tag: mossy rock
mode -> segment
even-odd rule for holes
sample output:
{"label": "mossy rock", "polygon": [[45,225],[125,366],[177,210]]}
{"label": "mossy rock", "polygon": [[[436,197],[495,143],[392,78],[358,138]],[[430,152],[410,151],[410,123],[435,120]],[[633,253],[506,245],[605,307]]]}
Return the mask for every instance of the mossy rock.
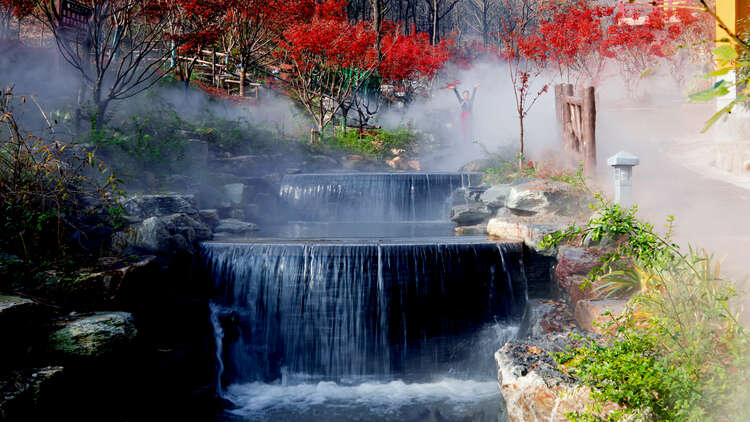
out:
{"label": "mossy rock", "polygon": [[107,355],[131,344],[135,339],[137,332],[132,315],[126,312],[109,312],[105,313],[98,313],[62,323],[63,327],[50,334],[49,345],[52,351],[68,358],[79,359],[98,358]]}

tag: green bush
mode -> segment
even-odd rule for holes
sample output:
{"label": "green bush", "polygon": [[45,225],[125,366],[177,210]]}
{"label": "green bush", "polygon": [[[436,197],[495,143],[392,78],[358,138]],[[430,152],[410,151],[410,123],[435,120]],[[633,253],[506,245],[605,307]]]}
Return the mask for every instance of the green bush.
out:
{"label": "green bush", "polygon": [[415,135],[407,129],[400,129],[393,132],[377,129],[379,130],[366,131],[361,133],[356,130],[350,130],[346,132],[339,131],[333,136],[324,138],[324,144],[335,149],[345,153],[357,154],[372,158],[381,159],[393,156],[392,149],[402,149],[407,151],[411,150],[416,139]]}
{"label": "green bush", "polygon": [[[572,226],[565,231],[546,237],[542,246],[553,247],[564,241],[590,241],[594,243],[608,240],[610,244],[601,259],[601,265],[589,274],[589,280],[601,280],[626,267],[635,271],[621,273],[621,277],[632,277],[631,284],[637,291],[631,299],[626,313],[607,324],[614,334],[605,344],[593,343],[558,356],[559,362],[592,389],[594,398],[599,403],[611,401],[624,406],[625,410],[611,415],[607,420],[628,420],[627,415],[662,421],[746,421],[750,407],[745,401],[750,392],[750,338],[729,303],[737,295],[732,283],[721,278],[717,264],[712,256],[702,251],[689,250],[685,253],[671,240],[672,218],[668,219],[665,234],[658,234],[652,225],[636,218],[637,208],[624,209],[599,196],[600,201],[594,217],[583,227]],[[591,409],[587,412],[570,415],[569,419],[577,421],[598,420]]]}
{"label": "green bush", "polygon": [[[109,235],[120,226],[121,213],[119,179],[86,149],[74,150],[63,143],[47,141],[27,133],[20,127],[14,113],[14,104],[25,102],[23,97],[17,97],[9,90],[0,93],[0,281],[17,281],[15,276],[25,278],[55,263],[67,264],[74,254],[89,260],[109,246]],[[3,271],[13,271],[13,277],[9,277]]]}

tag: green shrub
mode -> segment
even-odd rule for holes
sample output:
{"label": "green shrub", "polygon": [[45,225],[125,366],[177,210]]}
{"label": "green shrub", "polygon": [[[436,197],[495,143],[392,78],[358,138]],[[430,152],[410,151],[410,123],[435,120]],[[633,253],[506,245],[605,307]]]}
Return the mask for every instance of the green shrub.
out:
{"label": "green shrub", "polygon": [[[23,97],[16,97],[10,90],[0,93],[0,262],[0,271],[10,271],[22,278],[30,275],[28,271],[40,271],[52,263],[70,261],[69,257],[75,254],[93,259],[102,249],[109,246],[109,234],[119,226],[121,216],[119,180],[88,151],[84,149],[73,151],[62,143],[46,141],[23,131],[15,117],[13,104],[25,102]],[[0,273],[0,281],[16,281],[15,277]]]}
{"label": "green shrub", "polygon": [[392,149],[402,149],[407,151],[411,150],[416,139],[415,135],[407,129],[401,129],[391,132],[379,129],[376,130],[360,132],[356,130],[350,130],[346,132],[339,131],[333,136],[324,138],[324,144],[335,149],[345,153],[358,154],[372,158],[381,159],[393,156]]}
{"label": "green shrub", "polygon": [[[583,227],[572,226],[565,231],[545,237],[543,247],[553,247],[564,241],[589,241],[596,243],[609,239],[610,245],[601,258],[601,265],[590,272],[589,280],[601,280],[626,267],[634,271],[622,273],[621,278],[633,278],[630,283],[637,290],[626,313],[608,323],[610,329],[616,328],[615,335],[602,345],[593,343],[558,356],[559,361],[593,390],[593,398],[599,402],[612,401],[626,407],[625,411],[614,414],[608,420],[627,420],[626,415],[648,415],[652,421],[745,421],[750,407],[745,402],[750,392],[750,338],[729,303],[737,295],[731,282],[721,278],[716,261],[711,254],[691,249],[684,253],[671,239],[673,218],[668,218],[665,234],[658,234],[652,225],[636,218],[637,208],[624,209],[599,196],[600,201],[594,217]],[[593,411],[570,415],[571,420],[597,420]]]}

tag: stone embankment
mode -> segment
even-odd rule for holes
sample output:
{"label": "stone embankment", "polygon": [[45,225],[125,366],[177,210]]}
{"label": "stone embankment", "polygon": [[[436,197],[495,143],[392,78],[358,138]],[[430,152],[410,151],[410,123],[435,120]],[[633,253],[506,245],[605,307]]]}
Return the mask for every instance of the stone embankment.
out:
{"label": "stone embankment", "polygon": [[[589,390],[577,379],[561,369],[555,360],[554,354],[576,345],[580,336],[595,338],[603,334],[603,326],[613,317],[601,315],[608,311],[615,315],[624,313],[627,301],[623,299],[610,299],[601,294],[598,284],[587,282],[588,274],[598,263],[605,247],[578,247],[565,245],[553,250],[542,250],[538,245],[547,234],[566,229],[573,224],[584,224],[587,219],[587,205],[593,199],[570,184],[538,179],[520,179],[512,183],[461,189],[454,195],[451,219],[456,226],[456,234],[487,234],[491,239],[523,241],[530,257],[546,257],[551,260],[552,273],[539,275],[552,287],[550,294],[556,300],[532,300],[528,304],[517,339],[511,340],[495,353],[499,383],[504,399],[505,412],[501,418],[511,422],[544,421],[567,421],[566,413],[582,411],[592,404]],[[601,409],[602,416],[618,408],[614,403],[607,403]],[[550,268],[528,261],[527,272],[533,272],[534,267]]]}

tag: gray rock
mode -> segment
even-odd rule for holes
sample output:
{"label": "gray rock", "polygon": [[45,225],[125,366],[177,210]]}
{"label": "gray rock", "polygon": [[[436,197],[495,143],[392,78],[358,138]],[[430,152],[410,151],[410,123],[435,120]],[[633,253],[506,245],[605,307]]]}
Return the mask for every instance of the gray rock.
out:
{"label": "gray rock", "polygon": [[234,183],[230,184],[224,185],[224,191],[227,197],[231,204],[235,205],[239,205],[243,203],[243,196],[245,188],[245,185],[241,183]]}
{"label": "gray rock", "polygon": [[234,219],[224,219],[220,221],[220,224],[216,228],[216,232],[219,233],[223,232],[224,233],[234,234],[238,235],[245,234],[258,230],[257,224],[255,224]]}
{"label": "gray rock", "polygon": [[489,159],[478,159],[469,162],[461,166],[458,171],[461,172],[480,172],[486,169],[491,167],[495,164],[493,160]]}
{"label": "gray rock", "polygon": [[462,205],[454,206],[451,210],[451,221],[460,226],[470,226],[480,224],[484,222],[492,216],[492,212],[480,203],[475,203],[468,205]]}
{"label": "gray rock", "polygon": [[569,215],[571,210],[577,207],[577,199],[571,186],[566,183],[536,179],[523,183],[511,186],[510,190],[506,199],[505,206],[515,214],[521,215],[550,214]]}
{"label": "gray rock", "polygon": [[205,209],[203,210],[199,210],[199,217],[201,221],[205,224],[212,230],[220,223],[219,213],[217,209]]}
{"label": "gray rock", "polygon": [[492,209],[496,209],[501,208],[505,206],[506,199],[511,189],[510,185],[504,184],[497,184],[499,185],[494,185],[489,188],[480,196],[479,200],[488,207]]}
{"label": "gray rock", "polygon": [[98,313],[69,321],[61,322],[61,327],[51,333],[48,340],[50,349],[54,352],[64,357],[76,359],[96,358],[104,356],[129,345],[135,340],[137,332],[132,315],[126,312],[109,312],[105,313]]}
{"label": "gray rock", "polygon": [[195,214],[195,218],[185,214],[172,214],[165,216],[148,218],[133,227],[134,233],[128,243],[134,247],[152,253],[194,252],[193,243],[200,241],[212,239],[211,229],[205,224],[197,219],[199,215]]}
{"label": "gray rock", "polygon": [[30,299],[14,296],[4,296],[0,295],[0,321],[3,321],[7,318],[33,310],[39,304]]}
{"label": "gray rock", "polygon": [[49,420],[46,418],[42,418],[40,414],[43,408],[54,402],[58,392],[57,388],[63,372],[63,366],[51,366],[49,367],[19,370],[0,376],[0,420]]}
{"label": "gray rock", "polygon": [[126,215],[138,217],[145,219],[151,217],[157,217],[180,213],[194,216],[198,216],[198,210],[196,206],[194,195],[164,194],[162,195],[138,195],[125,199],[122,204]]}
{"label": "gray rock", "polygon": [[233,208],[228,211],[228,216],[230,219],[243,220],[244,220],[246,216],[245,210],[238,208]]}
{"label": "gray rock", "polygon": [[[505,402],[510,421],[525,421],[530,420],[539,421],[562,422],[567,421],[566,414],[573,412],[581,412],[594,404],[589,389],[582,385],[579,380],[560,370],[552,354],[578,344],[578,340],[573,340],[568,333],[558,333],[526,339],[518,339],[507,342],[495,355],[498,371],[498,379]],[[606,415],[620,408],[615,403],[607,402],[598,407],[597,415],[606,421]]]}

